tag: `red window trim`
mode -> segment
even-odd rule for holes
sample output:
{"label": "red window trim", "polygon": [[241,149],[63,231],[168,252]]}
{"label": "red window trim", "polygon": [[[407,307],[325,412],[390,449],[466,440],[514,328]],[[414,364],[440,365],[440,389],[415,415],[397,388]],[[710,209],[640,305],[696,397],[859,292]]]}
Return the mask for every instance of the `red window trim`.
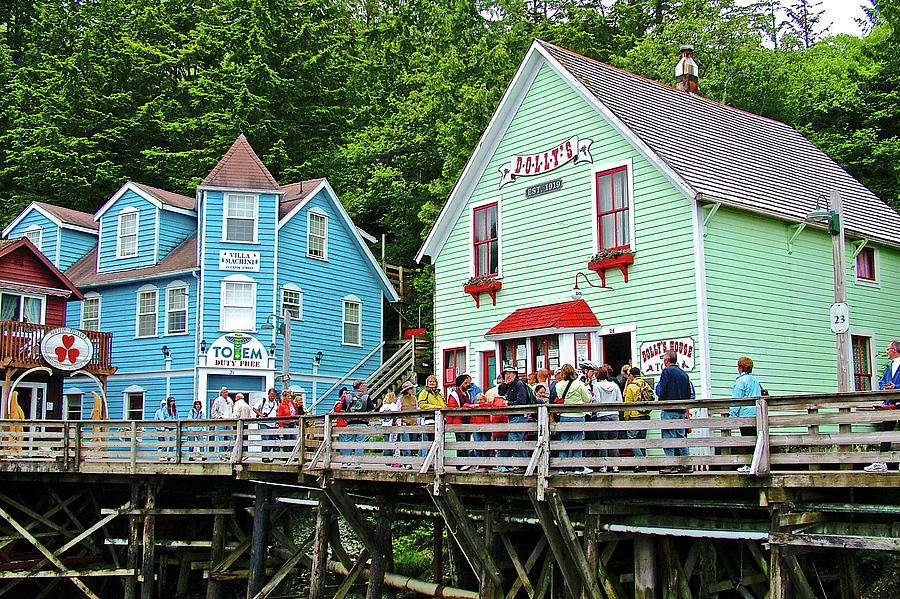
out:
{"label": "red window trim", "polygon": [[[624,245],[616,245],[612,247],[603,247],[603,233],[602,216],[610,214],[616,214],[616,225],[618,225],[619,217],[617,213],[624,212],[626,217],[631,209],[630,198],[626,198],[627,202],[623,208],[615,208],[615,197],[613,194],[613,209],[601,212],[599,204],[599,178],[608,175],[612,175],[618,172],[625,171],[627,175],[628,166],[622,166],[611,169],[594,173],[594,186],[596,217],[598,237],[597,238],[597,247],[598,251],[607,251],[627,249],[631,247],[631,237],[629,234],[629,243]],[[630,222],[625,222],[626,227],[630,227]],[[612,185],[612,177],[610,180]]]}
{"label": "red window trim", "polygon": [[[867,281],[876,281],[877,277],[875,259],[875,252],[873,247],[863,247],[856,257],[856,269],[857,279]],[[871,277],[860,275],[859,263],[864,254],[870,256],[871,271],[872,275]]]}
{"label": "red window trim", "polygon": [[[488,358],[493,356],[495,364],[495,371],[498,369],[496,357],[496,350],[481,352],[482,358],[481,370],[482,388],[486,390],[494,386],[494,380],[488,380]],[[495,372],[495,378],[497,373]]]}
{"label": "red window trim", "polygon": [[[851,335],[851,355],[853,371],[854,387],[855,390],[872,390],[873,382],[871,343],[871,337],[860,335]],[[869,372],[857,371],[857,367],[862,365],[857,363],[855,352],[855,346],[860,342],[865,344],[867,363],[866,367]],[[868,378],[868,389],[859,389],[858,381],[862,378]]]}
{"label": "red window trim", "polygon": [[499,212],[498,203],[497,201],[479,206],[473,209],[472,235],[473,247],[474,273],[476,277],[481,276],[496,276],[499,272],[480,272],[478,258],[479,254],[478,250],[480,245],[495,243],[499,243],[499,237],[487,238],[481,241],[477,241],[476,224],[480,213],[484,214],[485,222],[485,234],[488,234],[486,211],[492,207],[497,209],[498,232],[499,230]]}
{"label": "red window trim", "polygon": [[[466,360],[466,347],[456,347],[454,348],[446,348],[442,350],[443,354],[442,353],[443,358],[442,362],[443,368],[443,376],[441,377],[445,389],[455,387],[455,374],[453,380],[447,381],[446,374],[448,369],[447,358],[448,353],[454,354],[454,360],[457,352],[463,352],[463,359]],[[458,370],[458,363],[454,364],[454,368]],[[461,374],[464,370],[460,372]]]}

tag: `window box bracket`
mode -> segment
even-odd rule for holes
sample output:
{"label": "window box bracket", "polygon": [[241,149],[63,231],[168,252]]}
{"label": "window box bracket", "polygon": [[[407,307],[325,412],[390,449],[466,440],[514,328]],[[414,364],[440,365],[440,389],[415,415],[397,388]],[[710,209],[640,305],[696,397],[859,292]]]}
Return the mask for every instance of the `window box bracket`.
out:
{"label": "window box bracket", "polygon": [[464,292],[470,294],[474,299],[476,304],[476,308],[480,308],[480,297],[481,293],[486,293],[491,297],[493,306],[496,306],[496,294],[502,287],[502,282],[498,280],[492,280],[468,285],[464,285]]}
{"label": "window box bracket", "polygon": [[628,266],[634,263],[634,254],[624,254],[619,256],[609,258],[605,258],[598,261],[592,261],[588,263],[588,268],[596,272],[600,277],[602,286],[606,286],[605,280],[606,270],[613,268],[619,268],[623,274],[624,282],[628,283]]}

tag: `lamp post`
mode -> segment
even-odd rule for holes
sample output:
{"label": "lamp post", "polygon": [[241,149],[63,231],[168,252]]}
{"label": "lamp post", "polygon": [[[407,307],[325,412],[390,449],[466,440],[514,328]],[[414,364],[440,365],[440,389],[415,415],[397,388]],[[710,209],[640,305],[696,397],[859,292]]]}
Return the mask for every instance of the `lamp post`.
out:
{"label": "lamp post", "polygon": [[170,348],[166,345],[163,345],[161,349],[162,353],[164,357],[165,369],[167,371],[166,378],[166,389],[165,394],[167,399],[170,395],[170,377],[168,373],[171,369],[171,364],[172,360]]}
{"label": "lamp post", "polygon": [[312,401],[315,402],[317,398],[317,387],[318,369],[321,363],[323,355],[323,351],[317,351],[314,356],[313,363],[313,370],[312,393]]}
{"label": "lamp post", "polygon": [[271,320],[281,318],[284,322],[280,325],[279,330],[283,336],[282,376],[281,374],[282,384],[282,392],[289,389],[290,376],[289,372],[290,362],[290,346],[291,324],[291,316],[289,311],[285,310],[282,316],[272,314],[268,317],[266,323],[260,328],[267,329],[275,329],[274,325]]}
{"label": "lamp post", "polygon": [[838,392],[852,392],[851,378],[849,369],[850,357],[849,308],[847,301],[846,270],[846,257],[841,194],[836,190],[831,190],[830,197],[831,210],[818,209],[808,215],[807,220],[827,225],[832,237],[834,302],[831,308],[831,328],[836,337],[837,373]]}

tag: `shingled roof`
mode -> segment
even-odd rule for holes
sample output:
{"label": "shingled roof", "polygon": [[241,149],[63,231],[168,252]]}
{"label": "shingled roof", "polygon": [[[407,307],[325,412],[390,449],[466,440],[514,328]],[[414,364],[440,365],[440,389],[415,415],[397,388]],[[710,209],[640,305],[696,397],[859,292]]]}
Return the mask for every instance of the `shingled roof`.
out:
{"label": "shingled roof", "polygon": [[845,229],[855,234],[900,245],[900,215],[793,128],[786,124],[717,103],[701,96],[690,94],[585,57],[543,41],[536,42],[644,143],[705,202],[716,202],[793,221],[801,221],[814,209],[819,198],[826,198],[834,188],[842,194]]}
{"label": "shingled roof", "polygon": [[275,190],[279,187],[274,178],[255,153],[243,134],[241,134],[218,163],[202,182],[200,187],[211,188],[241,189],[252,190]]}
{"label": "shingled roof", "polygon": [[147,267],[112,272],[96,273],[97,259],[97,249],[95,248],[68,269],[65,274],[77,287],[85,287],[159,277],[181,272],[185,272],[198,268],[197,257],[196,235],[191,235],[157,264]]}
{"label": "shingled roof", "polygon": [[279,189],[284,192],[280,205],[279,218],[283,218],[289,214],[293,208],[308,197],[310,193],[317,189],[324,178],[318,178],[279,186]]}
{"label": "shingled roof", "polygon": [[173,192],[143,184],[134,182],[134,185],[161,202],[172,206],[189,210],[195,210],[196,198],[185,196]]}
{"label": "shingled roof", "polygon": [[521,308],[516,310],[493,327],[484,335],[488,339],[494,339],[507,334],[528,331],[565,329],[576,329],[581,330],[598,328],[600,324],[597,318],[585,300],[579,300],[534,307]]}
{"label": "shingled roof", "polygon": [[35,201],[34,204],[57,218],[60,222],[96,230],[100,227],[91,214],[64,207],[42,202]]}

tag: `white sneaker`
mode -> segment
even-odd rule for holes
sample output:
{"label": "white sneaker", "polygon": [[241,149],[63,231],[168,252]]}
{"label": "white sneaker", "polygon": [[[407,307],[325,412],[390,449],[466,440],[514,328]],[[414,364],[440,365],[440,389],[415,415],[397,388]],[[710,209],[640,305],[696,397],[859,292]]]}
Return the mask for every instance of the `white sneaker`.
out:
{"label": "white sneaker", "polygon": [[580,470],[574,472],[574,474],[582,475],[586,475],[591,474],[595,471],[585,467]]}
{"label": "white sneaker", "polygon": [[751,471],[751,467],[747,465],[740,466],[737,470],[738,473],[750,473]]}
{"label": "white sneaker", "polygon": [[614,473],[618,473],[619,471],[619,467],[617,466],[613,466],[612,468],[612,472]]}
{"label": "white sneaker", "polygon": [[886,472],[888,469],[887,464],[883,462],[875,462],[864,468],[864,471],[869,472],[875,473],[882,472]]}
{"label": "white sneaker", "polygon": [[606,466],[601,466],[598,470],[598,472],[602,473],[606,473],[608,469]]}

